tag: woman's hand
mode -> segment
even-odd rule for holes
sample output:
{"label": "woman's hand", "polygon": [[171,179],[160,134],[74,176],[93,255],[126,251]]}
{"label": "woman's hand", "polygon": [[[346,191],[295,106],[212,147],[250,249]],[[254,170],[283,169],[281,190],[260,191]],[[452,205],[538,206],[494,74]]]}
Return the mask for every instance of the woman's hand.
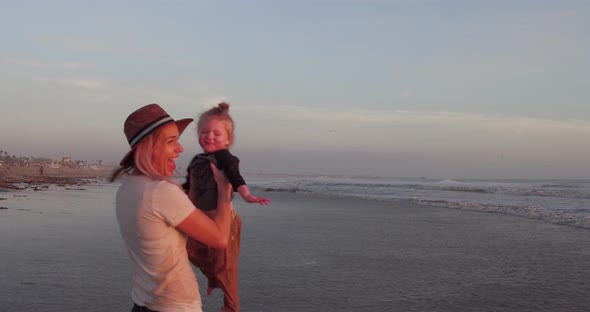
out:
{"label": "woman's hand", "polygon": [[232,186],[229,182],[224,172],[217,169],[214,163],[210,163],[210,166],[214,176],[214,178],[217,184],[219,195],[223,194],[227,199],[229,201],[231,200]]}
{"label": "woman's hand", "polygon": [[221,249],[226,248],[229,241],[231,220],[231,211],[233,208],[231,200],[232,185],[231,185],[223,172],[218,170],[215,165],[211,163],[210,166],[218,186],[217,208],[215,216],[211,218],[205,214],[200,210],[195,208],[193,212],[178,224],[177,228],[195,240],[199,241],[211,247]]}

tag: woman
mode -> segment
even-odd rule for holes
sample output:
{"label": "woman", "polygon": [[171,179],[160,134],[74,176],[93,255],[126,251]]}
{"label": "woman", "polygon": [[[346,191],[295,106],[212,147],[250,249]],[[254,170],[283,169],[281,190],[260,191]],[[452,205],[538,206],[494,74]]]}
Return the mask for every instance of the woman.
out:
{"label": "woman", "polygon": [[131,148],[120,163],[121,167],[112,175],[111,182],[123,174],[127,175],[122,181],[116,196],[116,212],[121,234],[126,245],[134,270],[132,297],[134,304],[133,311],[202,311],[197,281],[188,259],[186,248],[187,235],[205,244],[219,248],[225,248],[228,244],[231,212],[231,187],[224,175],[211,165],[219,190],[217,213],[215,218],[211,219],[193,205],[178,183],[172,178],[175,168],[175,161],[183,149],[177,139],[193,119],[185,119],[174,121],[158,104],[150,104],[135,111],[125,120],[124,131]]}

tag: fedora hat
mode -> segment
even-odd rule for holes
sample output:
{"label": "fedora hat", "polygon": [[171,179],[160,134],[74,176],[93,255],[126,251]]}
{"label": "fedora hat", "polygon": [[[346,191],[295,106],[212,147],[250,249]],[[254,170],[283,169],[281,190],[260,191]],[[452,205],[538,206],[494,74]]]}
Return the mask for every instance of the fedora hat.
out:
{"label": "fedora hat", "polygon": [[131,149],[123,158],[120,163],[121,167],[125,164],[133,154],[135,148],[139,142],[159,128],[170,123],[176,123],[180,135],[193,120],[192,118],[181,119],[176,121],[169,116],[158,104],[149,104],[138,109],[129,115],[125,121],[124,126],[124,132]]}

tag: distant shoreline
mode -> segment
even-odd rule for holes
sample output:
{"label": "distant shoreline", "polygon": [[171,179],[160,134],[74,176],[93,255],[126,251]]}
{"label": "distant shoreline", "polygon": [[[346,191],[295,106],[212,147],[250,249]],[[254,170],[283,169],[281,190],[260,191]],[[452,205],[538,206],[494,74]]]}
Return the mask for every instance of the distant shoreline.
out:
{"label": "distant shoreline", "polygon": [[25,167],[8,166],[4,167],[0,167],[0,189],[4,189],[17,190],[23,188],[14,184],[26,183],[33,187],[44,184],[69,185],[78,185],[87,183],[86,179],[107,179],[112,172],[113,168],[89,169],[55,168],[43,167],[43,175],[41,175],[40,167]]}

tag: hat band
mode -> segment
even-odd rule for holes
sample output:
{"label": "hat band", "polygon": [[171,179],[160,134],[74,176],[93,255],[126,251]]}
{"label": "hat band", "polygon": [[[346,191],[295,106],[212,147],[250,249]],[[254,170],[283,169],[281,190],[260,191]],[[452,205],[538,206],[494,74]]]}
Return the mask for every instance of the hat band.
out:
{"label": "hat band", "polygon": [[175,121],[169,116],[165,116],[165,117],[157,121],[146,128],[133,138],[129,143],[131,148],[135,148],[133,147],[141,140],[148,135],[157,128],[163,124],[168,122]]}

